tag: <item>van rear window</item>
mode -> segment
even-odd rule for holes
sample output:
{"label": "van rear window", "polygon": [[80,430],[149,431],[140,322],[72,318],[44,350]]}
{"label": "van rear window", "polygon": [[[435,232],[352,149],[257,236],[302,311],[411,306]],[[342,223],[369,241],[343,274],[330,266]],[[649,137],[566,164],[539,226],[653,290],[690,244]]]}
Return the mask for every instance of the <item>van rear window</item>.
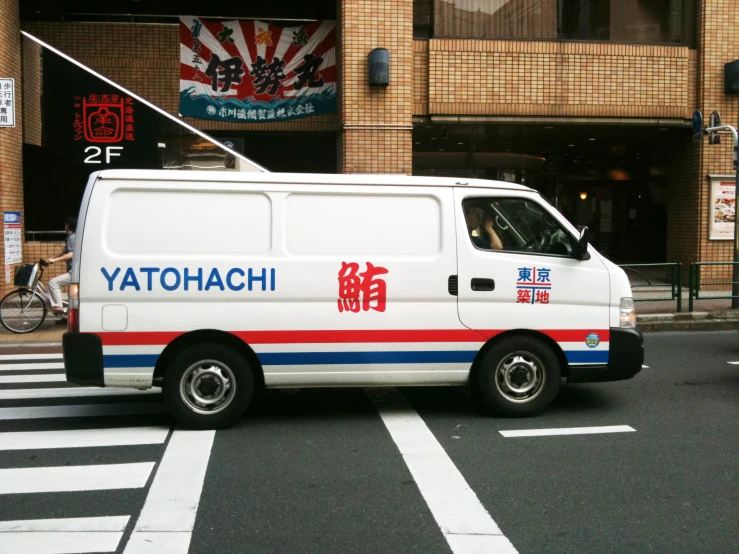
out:
{"label": "van rear window", "polygon": [[291,253],[302,255],[360,254],[426,256],[439,253],[441,249],[441,215],[440,204],[434,197],[425,196],[305,194],[297,193],[287,197],[285,207],[286,235],[287,248]]}
{"label": "van rear window", "polygon": [[108,208],[107,242],[110,249],[116,253],[197,254],[240,254],[269,252],[271,245],[271,203],[268,197],[262,194],[234,192],[157,191],[119,189],[111,195]]}

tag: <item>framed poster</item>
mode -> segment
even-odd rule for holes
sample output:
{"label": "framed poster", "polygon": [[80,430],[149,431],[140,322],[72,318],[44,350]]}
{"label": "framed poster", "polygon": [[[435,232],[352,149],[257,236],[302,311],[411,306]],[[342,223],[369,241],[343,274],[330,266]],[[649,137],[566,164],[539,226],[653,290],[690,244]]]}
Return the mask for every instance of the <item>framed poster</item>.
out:
{"label": "framed poster", "polygon": [[736,192],[735,177],[731,175],[709,175],[710,181],[709,208],[709,240],[733,240],[736,215]]}

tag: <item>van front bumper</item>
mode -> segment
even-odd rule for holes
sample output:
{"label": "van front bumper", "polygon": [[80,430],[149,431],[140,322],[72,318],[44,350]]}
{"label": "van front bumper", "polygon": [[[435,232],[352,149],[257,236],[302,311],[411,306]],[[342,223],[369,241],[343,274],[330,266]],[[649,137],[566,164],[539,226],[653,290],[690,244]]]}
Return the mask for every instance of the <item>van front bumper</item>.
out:
{"label": "van front bumper", "polygon": [[101,339],[98,335],[85,333],[65,333],[63,337],[63,357],[67,381],[80,385],[104,387],[103,351]]}
{"label": "van front bumper", "polygon": [[615,381],[629,379],[641,371],[644,357],[643,335],[638,328],[632,329],[610,328],[609,361],[605,366],[570,367],[567,379],[567,383],[581,383]]}

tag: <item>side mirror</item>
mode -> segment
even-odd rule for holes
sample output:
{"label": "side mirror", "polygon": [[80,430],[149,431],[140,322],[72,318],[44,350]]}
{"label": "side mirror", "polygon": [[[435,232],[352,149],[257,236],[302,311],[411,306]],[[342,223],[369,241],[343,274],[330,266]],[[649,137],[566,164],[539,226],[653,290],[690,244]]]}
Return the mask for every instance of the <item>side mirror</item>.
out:
{"label": "side mirror", "polygon": [[575,254],[577,259],[582,260],[586,260],[590,259],[590,255],[588,251],[588,247],[590,239],[590,232],[588,228],[584,227],[581,232],[578,241],[577,249]]}

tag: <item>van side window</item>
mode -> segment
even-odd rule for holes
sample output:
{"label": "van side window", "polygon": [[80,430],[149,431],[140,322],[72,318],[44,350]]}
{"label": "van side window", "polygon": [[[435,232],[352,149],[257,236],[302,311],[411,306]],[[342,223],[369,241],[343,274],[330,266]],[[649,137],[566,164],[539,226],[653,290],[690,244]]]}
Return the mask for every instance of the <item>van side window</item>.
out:
{"label": "van side window", "polygon": [[577,242],[542,206],[529,198],[509,197],[477,197],[465,199],[462,204],[470,239],[475,247],[485,250],[499,250],[515,252],[561,256],[572,256]]}

